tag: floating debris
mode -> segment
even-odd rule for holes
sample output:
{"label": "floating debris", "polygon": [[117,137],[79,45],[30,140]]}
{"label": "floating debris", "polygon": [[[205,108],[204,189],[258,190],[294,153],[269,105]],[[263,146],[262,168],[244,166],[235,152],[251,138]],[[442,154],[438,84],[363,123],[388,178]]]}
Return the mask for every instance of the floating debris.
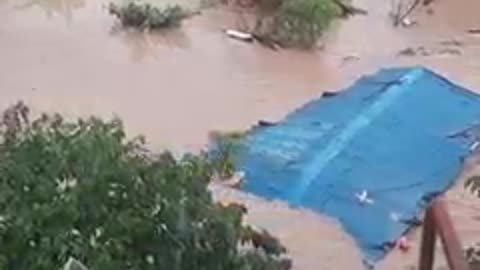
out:
{"label": "floating debris", "polygon": [[414,20],[409,18],[410,17],[406,17],[402,19],[401,24],[402,26],[406,27],[410,27],[415,25],[418,23]]}
{"label": "floating debris", "polygon": [[373,204],[373,202],[374,202],[372,198],[370,198],[368,192],[366,190],[362,190],[362,192],[358,193],[355,194],[355,196],[361,204]]}
{"label": "floating debris", "polygon": [[397,55],[406,56],[415,56],[417,54],[415,49],[414,49],[410,47],[403,49],[397,53],[399,54]]}
{"label": "floating debris", "polygon": [[355,62],[360,60],[360,57],[356,55],[348,55],[342,58],[342,64],[346,64],[351,62]]}
{"label": "floating debris", "polygon": [[453,39],[445,40],[440,42],[441,45],[446,46],[450,46],[461,47],[465,44],[462,41],[454,38]]}
{"label": "floating debris", "polygon": [[439,50],[437,54],[440,55],[461,55],[462,53],[462,51],[458,49],[452,48],[445,48],[440,50]]}
{"label": "floating debris", "polygon": [[243,32],[236,30],[230,29],[226,29],[228,30],[225,30],[226,35],[232,38],[248,42],[253,42],[254,40],[254,36],[250,33]]}
{"label": "floating debris", "polygon": [[470,152],[475,152],[480,145],[480,142],[479,141],[475,141],[469,148]]}
{"label": "floating debris", "polygon": [[415,48],[411,47],[406,48],[398,52],[398,55],[403,56],[417,56],[415,55],[428,56],[432,54],[432,53],[423,46],[420,46]]}
{"label": "floating debris", "polygon": [[269,127],[277,125],[277,123],[275,122],[270,121],[266,120],[259,120],[258,122],[258,126],[263,127]]}
{"label": "floating debris", "polygon": [[480,35],[480,28],[471,28],[467,30],[467,33],[471,34]]}
{"label": "floating debris", "polygon": [[414,2],[409,5],[406,5],[404,1],[398,1],[392,8],[390,15],[393,21],[393,24],[395,27],[400,26],[408,27],[414,25],[415,23],[413,20],[409,18],[411,14],[419,5],[421,1],[422,0],[414,0]]}
{"label": "floating debris", "polygon": [[440,42],[441,45],[446,46],[442,48],[428,49],[424,46],[412,47],[408,47],[399,51],[397,55],[403,56],[407,56],[411,57],[416,56],[457,56],[462,54],[462,50],[458,48],[463,46],[463,42],[454,39],[448,40]]}
{"label": "floating debris", "polygon": [[322,93],[322,97],[332,97],[338,95],[338,92],[336,92],[326,91]]}

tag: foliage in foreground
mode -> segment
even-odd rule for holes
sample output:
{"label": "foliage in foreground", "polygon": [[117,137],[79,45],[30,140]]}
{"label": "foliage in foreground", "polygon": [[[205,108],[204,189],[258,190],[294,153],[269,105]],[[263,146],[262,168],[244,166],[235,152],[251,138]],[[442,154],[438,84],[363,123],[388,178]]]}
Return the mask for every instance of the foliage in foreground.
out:
{"label": "foliage in foreground", "polygon": [[246,208],[235,204],[224,206],[214,203],[207,188],[214,170],[212,163],[206,155],[187,155],[177,160],[168,152],[153,154],[145,150],[142,139],[127,141],[121,122],[117,120],[106,122],[96,118],[67,122],[58,115],[44,115],[30,122],[28,108],[20,103],[5,112],[1,121],[0,142],[0,270],[58,270],[73,257],[91,270],[116,270],[121,269],[144,270],[172,269],[179,270],[281,270],[290,268],[289,262],[279,257],[285,250],[275,238],[265,232],[258,232],[241,224]]}
{"label": "foliage in foreground", "polygon": [[[472,270],[480,270],[480,242],[474,245],[467,247],[465,251],[467,259],[469,263]],[[480,176],[473,176],[466,180],[465,184],[465,188],[480,199]]]}
{"label": "foliage in foreground", "polygon": [[465,252],[467,259],[468,262],[470,266],[470,270],[480,270],[480,243],[476,243],[478,244],[466,248]]}
{"label": "foliage in foreground", "polygon": [[128,3],[117,5],[119,4],[110,3],[109,8],[109,13],[117,17],[124,27],[132,27],[140,29],[156,29],[172,27],[180,25],[181,21],[188,16],[187,12],[179,5],[167,6],[163,8],[144,3],[128,2]]}

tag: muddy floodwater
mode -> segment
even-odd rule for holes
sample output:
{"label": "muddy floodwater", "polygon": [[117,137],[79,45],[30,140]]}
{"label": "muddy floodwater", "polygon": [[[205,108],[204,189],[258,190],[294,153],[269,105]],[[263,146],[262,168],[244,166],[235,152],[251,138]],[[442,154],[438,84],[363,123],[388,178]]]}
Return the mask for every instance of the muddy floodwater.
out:
{"label": "muddy floodwater", "polygon": [[[432,6],[433,16],[422,10],[413,16],[419,25],[409,28],[393,28],[388,18],[390,3],[385,0],[369,0],[357,1],[357,5],[369,10],[369,16],[360,16],[337,22],[324,39],[324,49],[313,52],[275,51],[258,46],[229,39],[222,34],[222,28],[237,27],[239,16],[229,11],[209,10],[186,21],[179,30],[158,34],[114,31],[115,19],[107,14],[105,0],[0,0],[0,106],[4,107],[19,99],[24,99],[37,110],[60,111],[73,116],[92,114],[107,116],[117,115],[124,119],[130,132],[145,134],[153,147],[176,147],[180,149],[198,149],[205,141],[209,130],[245,129],[260,119],[277,119],[292,109],[320,95],[322,91],[340,89],[362,74],[371,72],[382,66],[423,63],[469,86],[480,88],[480,37],[466,34],[467,28],[480,27],[479,4],[477,0],[450,1],[440,0]],[[396,52],[410,46],[439,46],[440,42],[454,38],[463,41],[460,55],[440,55],[425,57],[398,57]]]}
{"label": "muddy floodwater", "polygon": [[[369,11],[368,16],[358,16],[336,22],[322,40],[323,49],[307,52],[288,50],[275,51],[256,45],[230,39],[223,34],[222,29],[238,27],[238,15],[228,10],[210,9],[188,20],[177,30],[153,34],[124,31],[115,28],[115,19],[105,11],[106,0],[0,0],[0,109],[22,98],[37,111],[57,111],[73,117],[95,114],[106,117],[117,116],[122,117],[130,134],[144,134],[153,148],[170,147],[181,151],[201,149],[211,130],[237,130],[246,129],[260,119],[275,120],[327,90],[338,90],[350,84],[354,79],[383,67],[402,65],[424,65],[471,89],[480,91],[480,34],[471,34],[466,30],[480,27],[480,0],[436,0],[427,8],[422,7],[412,14],[411,19],[417,23],[410,27],[394,28],[388,16],[391,6],[390,0],[356,0],[354,4]],[[337,256],[346,253],[343,235],[330,240],[331,245],[327,246],[311,239],[330,239],[329,230],[323,231],[315,217],[293,214],[285,210],[274,210],[284,213],[284,221],[295,219],[296,223],[288,228],[272,224],[273,219],[261,221],[286,241],[297,262],[295,270],[338,269],[358,269]],[[458,218],[463,220],[461,231],[464,237],[479,236],[478,213],[476,224],[464,208],[457,208]],[[197,7],[192,1],[182,0],[193,8]],[[384,269],[405,269],[397,266]]]}

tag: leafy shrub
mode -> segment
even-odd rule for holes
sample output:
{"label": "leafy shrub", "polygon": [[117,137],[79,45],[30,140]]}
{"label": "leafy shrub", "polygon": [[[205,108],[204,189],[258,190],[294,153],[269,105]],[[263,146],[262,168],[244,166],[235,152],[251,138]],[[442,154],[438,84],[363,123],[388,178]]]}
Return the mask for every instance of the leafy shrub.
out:
{"label": "leafy shrub", "polygon": [[[466,248],[465,251],[466,256],[472,270],[480,270],[480,242],[476,244]],[[480,176],[473,176],[466,180],[465,184],[465,188],[475,195],[480,199]]]}
{"label": "leafy shrub", "polygon": [[30,121],[28,108],[20,103],[4,112],[0,125],[0,269],[19,270],[57,270],[73,257],[91,270],[117,270],[121,269],[144,270],[172,269],[179,270],[280,270],[290,268],[290,263],[279,256],[285,250],[276,239],[264,232],[258,232],[241,224],[246,209],[241,205],[233,204],[225,206],[214,203],[207,188],[213,173],[212,162],[206,154],[188,155],[176,160],[169,152],[155,154],[145,150],[143,139],[127,140],[120,120],[115,120],[107,122],[94,118],[72,122],[66,121],[59,115],[45,115]]}
{"label": "leafy shrub", "polygon": [[82,263],[73,258],[70,258],[67,262],[63,267],[62,270],[89,270],[89,269],[85,267]]}
{"label": "leafy shrub", "polygon": [[164,8],[157,7],[147,3],[127,2],[129,3],[118,5],[111,2],[109,6],[109,13],[117,17],[125,27],[132,27],[142,29],[154,29],[178,26],[182,20],[188,16],[187,12],[179,5],[167,6]]}
{"label": "leafy shrub", "polygon": [[283,0],[273,14],[264,18],[259,20],[256,31],[256,35],[287,47],[291,46],[308,48],[314,46],[319,38],[325,30],[335,18],[341,15],[341,11],[338,5],[331,0]]}
{"label": "leafy shrub", "polygon": [[210,158],[213,162],[212,167],[217,175],[221,179],[227,179],[233,176],[235,172],[235,160],[242,148],[244,138],[246,134],[239,132],[229,132],[225,133],[217,132],[213,132],[210,136],[211,151],[209,152]]}
{"label": "leafy shrub", "polygon": [[465,253],[471,270],[480,270],[480,243],[476,243],[478,244],[469,247],[465,249]]}
{"label": "leafy shrub", "polygon": [[473,194],[477,195],[480,199],[480,176],[473,176],[466,180],[464,187],[468,190]]}

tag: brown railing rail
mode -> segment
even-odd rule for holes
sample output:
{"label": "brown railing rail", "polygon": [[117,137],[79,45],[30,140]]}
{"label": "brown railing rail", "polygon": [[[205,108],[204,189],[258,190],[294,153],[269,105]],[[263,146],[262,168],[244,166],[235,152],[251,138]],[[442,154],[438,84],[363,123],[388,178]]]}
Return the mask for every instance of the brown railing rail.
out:
{"label": "brown railing rail", "polygon": [[469,267],[464,255],[459,239],[454,229],[452,221],[443,198],[437,198],[427,210],[425,215],[419,264],[419,270],[433,270],[435,252],[435,248],[437,235],[440,237],[444,252],[450,269],[453,270],[468,270]]}

